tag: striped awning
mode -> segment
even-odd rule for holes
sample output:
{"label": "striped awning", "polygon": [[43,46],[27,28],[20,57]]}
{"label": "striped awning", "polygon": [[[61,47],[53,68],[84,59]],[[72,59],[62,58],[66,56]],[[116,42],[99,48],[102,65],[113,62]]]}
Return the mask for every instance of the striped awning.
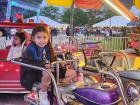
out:
{"label": "striped awning", "polygon": [[[102,7],[102,3],[101,0],[75,0],[74,3],[77,8],[93,9],[100,9]],[[71,7],[73,3],[73,0],[47,0],[47,3],[50,5],[60,6],[67,7]]]}

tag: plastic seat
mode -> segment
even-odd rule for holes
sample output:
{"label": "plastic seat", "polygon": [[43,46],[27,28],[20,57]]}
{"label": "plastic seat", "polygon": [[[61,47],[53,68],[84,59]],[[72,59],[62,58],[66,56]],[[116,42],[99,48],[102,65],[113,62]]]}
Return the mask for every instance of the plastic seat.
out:
{"label": "plastic seat", "polygon": [[140,81],[140,71],[136,70],[128,70],[124,71],[120,71],[118,72],[120,76],[121,77],[134,80],[139,81]]}

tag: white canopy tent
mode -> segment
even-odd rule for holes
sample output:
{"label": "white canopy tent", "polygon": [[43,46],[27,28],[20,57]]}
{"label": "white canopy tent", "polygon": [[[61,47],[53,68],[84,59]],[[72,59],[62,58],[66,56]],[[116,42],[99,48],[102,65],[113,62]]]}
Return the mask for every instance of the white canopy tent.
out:
{"label": "white canopy tent", "polygon": [[133,5],[130,11],[134,13],[134,15],[135,15],[139,17],[140,15],[140,10],[138,9],[134,6]]}
{"label": "white canopy tent", "polygon": [[104,27],[117,26],[127,26],[127,22],[128,23],[130,22],[122,16],[114,16],[110,18],[101,22],[94,24],[93,27]]}
{"label": "white canopy tent", "polygon": [[41,23],[42,21],[48,25],[52,27],[56,27],[61,25],[61,24],[49,18],[44,16],[39,16],[37,19],[37,16],[32,16],[34,17],[31,17],[25,20],[28,22],[29,22],[29,19],[33,19],[35,23]]}

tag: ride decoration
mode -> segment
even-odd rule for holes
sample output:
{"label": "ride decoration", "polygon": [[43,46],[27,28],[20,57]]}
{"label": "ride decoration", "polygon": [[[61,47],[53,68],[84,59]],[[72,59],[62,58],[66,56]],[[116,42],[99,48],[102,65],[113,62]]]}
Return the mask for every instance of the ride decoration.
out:
{"label": "ride decoration", "polygon": [[47,0],[47,3],[50,5],[62,6],[67,7],[71,7],[74,3],[76,7],[79,8],[94,9],[100,9],[102,6],[102,1],[100,0]]}

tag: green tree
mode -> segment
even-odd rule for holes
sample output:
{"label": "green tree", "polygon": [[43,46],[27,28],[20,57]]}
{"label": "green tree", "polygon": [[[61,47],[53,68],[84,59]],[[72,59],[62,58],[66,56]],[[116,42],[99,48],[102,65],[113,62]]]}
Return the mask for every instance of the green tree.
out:
{"label": "green tree", "polygon": [[[81,9],[74,9],[74,18],[73,16],[74,20],[74,25],[77,26],[81,26],[87,24],[88,21],[87,16],[85,11]],[[64,11],[64,15],[62,17],[62,22],[69,23],[70,23],[71,14],[71,10],[69,9],[68,9]]]}
{"label": "green tree", "polygon": [[58,7],[48,6],[42,9],[40,14],[44,16],[48,17],[54,20],[58,20],[57,21],[61,19],[61,17],[62,13],[60,11]]}
{"label": "green tree", "polygon": [[[88,10],[78,9],[74,9],[74,18],[73,16],[74,20],[74,25],[77,26],[82,26],[88,24],[88,25],[92,25],[99,22],[104,20],[113,16],[112,12],[110,12],[110,10],[105,8],[105,9],[98,11],[100,10]],[[64,11],[64,15],[62,17],[62,22],[69,23],[70,23],[71,10],[69,9],[68,9]]]}

